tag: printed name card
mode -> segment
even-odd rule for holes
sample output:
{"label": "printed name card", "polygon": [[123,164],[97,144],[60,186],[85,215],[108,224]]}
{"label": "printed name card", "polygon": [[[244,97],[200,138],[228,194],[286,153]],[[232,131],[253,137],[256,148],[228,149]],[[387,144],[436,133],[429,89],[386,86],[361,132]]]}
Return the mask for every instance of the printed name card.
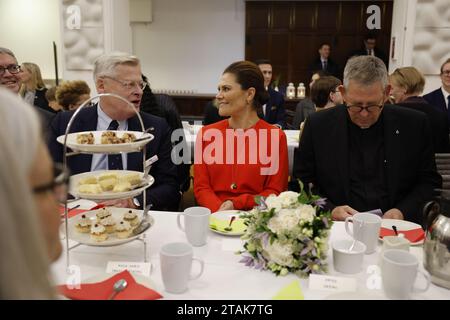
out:
{"label": "printed name card", "polygon": [[149,277],[150,275],[151,267],[151,263],[135,262],[112,261],[108,261],[106,273],[113,274],[121,272],[127,269],[130,273],[144,276]]}
{"label": "printed name card", "polygon": [[314,290],[321,290],[333,292],[353,292],[357,290],[357,286],[356,279],[352,278],[339,277],[324,275],[319,275],[311,274],[309,278],[309,289]]}

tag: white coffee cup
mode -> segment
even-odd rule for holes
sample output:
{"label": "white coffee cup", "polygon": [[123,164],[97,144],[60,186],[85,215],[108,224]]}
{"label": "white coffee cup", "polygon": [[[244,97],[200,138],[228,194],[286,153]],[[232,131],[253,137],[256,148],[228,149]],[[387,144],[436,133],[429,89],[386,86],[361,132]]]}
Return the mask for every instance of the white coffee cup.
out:
{"label": "white coffee cup", "polygon": [[[368,254],[375,252],[377,245],[382,219],[378,216],[374,214],[368,213],[358,213],[350,217],[347,217],[345,221],[345,226],[347,233],[355,239],[364,243],[367,248],[365,253]],[[350,230],[349,226],[349,222],[353,222],[353,231]]]}
{"label": "white coffee cup", "polygon": [[[185,209],[183,213],[178,214],[177,218],[177,222],[178,226],[181,230],[185,232],[188,241],[191,245],[196,246],[202,246],[206,244],[206,242],[209,226],[209,218],[211,214],[210,209],[203,207],[192,207]],[[181,219],[182,215],[184,218],[184,227],[181,223]]]}
{"label": "white coffee cup", "polygon": [[359,273],[361,270],[364,254],[366,250],[365,244],[359,241],[355,240],[347,239],[342,240],[338,240],[332,243],[333,261],[334,269],[339,272],[350,274]]}
{"label": "white coffee cup", "polygon": [[[412,254],[404,250],[395,249],[385,250],[382,254],[381,272],[383,287],[385,293],[388,298],[398,300],[409,299],[412,292],[424,292],[429,288],[430,282],[430,277],[427,272],[418,270],[419,263],[417,258]],[[418,272],[422,274],[426,281],[426,284],[424,288],[418,288],[414,286]]]}
{"label": "white coffee cup", "polygon": [[[160,253],[161,273],[164,286],[166,291],[172,293],[181,293],[187,290],[188,286],[188,281],[199,278],[203,272],[204,268],[204,262],[201,260],[193,257],[193,251],[192,246],[187,243],[177,242],[166,244],[162,247]],[[191,275],[191,269],[193,260],[200,263],[200,270],[198,274],[194,276]]]}

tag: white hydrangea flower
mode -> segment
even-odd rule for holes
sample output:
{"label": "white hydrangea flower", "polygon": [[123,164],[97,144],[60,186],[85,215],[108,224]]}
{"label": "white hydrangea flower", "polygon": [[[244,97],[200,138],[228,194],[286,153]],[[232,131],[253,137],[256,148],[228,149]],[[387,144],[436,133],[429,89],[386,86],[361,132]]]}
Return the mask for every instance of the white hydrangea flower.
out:
{"label": "white hydrangea flower", "polygon": [[280,243],[279,241],[275,240],[272,244],[268,243],[264,248],[263,252],[263,256],[270,261],[279,264],[277,265],[292,267],[294,263],[293,253],[294,253],[292,244],[288,243]]}
{"label": "white hydrangea flower", "polygon": [[310,205],[303,205],[299,208],[300,214],[300,219],[305,221],[312,222],[314,218],[316,215],[316,210]]}
{"label": "white hydrangea flower", "polygon": [[298,198],[299,194],[295,192],[291,191],[287,191],[280,193],[278,197],[281,202],[282,208],[289,208],[295,206],[298,202]]}
{"label": "white hydrangea flower", "polygon": [[277,197],[278,196],[271,194],[273,195],[269,195],[265,200],[265,202],[269,210],[273,208],[274,209],[277,211],[281,209],[282,208],[282,204],[281,199]]}
{"label": "white hydrangea flower", "polygon": [[268,228],[274,233],[279,234],[285,231],[289,231],[296,227],[301,219],[300,212],[298,209],[281,209],[269,220],[268,224]]}

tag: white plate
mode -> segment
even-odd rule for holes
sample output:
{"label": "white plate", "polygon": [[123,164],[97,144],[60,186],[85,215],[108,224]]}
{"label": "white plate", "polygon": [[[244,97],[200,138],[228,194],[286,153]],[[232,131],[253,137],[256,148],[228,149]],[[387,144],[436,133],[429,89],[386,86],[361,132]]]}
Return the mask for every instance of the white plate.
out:
{"label": "white plate", "polygon": [[[243,212],[239,210],[223,210],[225,211],[221,211],[211,214],[210,219],[210,224],[211,222],[211,218],[213,217],[220,220],[225,220],[223,221],[229,222],[232,216],[234,216],[239,217]],[[227,232],[214,229],[210,227],[210,230],[219,234],[230,236],[239,236],[243,235],[246,231],[233,231]],[[235,220],[232,225],[232,229],[233,228],[233,224],[237,221]]]}
{"label": "white plate", "polygon": [[[101,136],[104,131],[86,131],[73,133],[68,134],[67,141],[67,146],[73,150],[76,151],[94,153],[104,153],[127,152],[138,151],[145,145],[152,140],[153,140],[154,136],[148,133],[143,134],[143,132],[139,131],[112,131],[116,132],[118,137],[122,137],[123,133],[133,133],[137,139],[144,138],[149,138],[144,140],[135,142],[128,143],[114,144],[101,144]],[[77,143],[77,136],[80,134],[87,134],[92,133],[95,139],[94,144],[81,144]],[[65,135],[60,135],[62,136],[57,137],[57,141],[62,144],[64,144]]]}
{"label": "white plate", "polygon": [[[121,239],[116,236],[116,233],[108,234],[108,239],[102,242],[96,242],[90,238],[90,233],[81,233],[76,231],[75,226],[78,221],[81,217],[81,214],[73,217],[68,220],[69,239],[77,242],[83,244],[91,246],[98,246],[102,247],[107,246],[114,246],[126,243],[131,241],[139,237],[141,234],[124,239]],[[124,214],[130,210],[129,208],[122,208],[108,207],[108,209],[111,213],[113,218],[118,222],[120,221]],[[98,210],[88,211],[83,214],[94,222],[96,221],[96,214],[100,209]],[[133,210],[137,215],[140,221],[142,218],[143,210]],[[60,230],[63,235],[65,235],[65,222],[63,222],[60,227]],[[149,215],[148,217],[152,228],[154,224],[154,218]]]}
{"label": "white plate", "polygon": [[[409,221],[404,220],[392,219],[382,219],[381,227],[383,227],[392,230],[392,226],[396,226],[398,231],[404,231],[413,230],[418,228],[422,228],[420,225]],[[414,243],[411,243],[411,245],[419,245],[423,244],[424,240],[425,239],[423,239],[419,241]],[[378,238],[382,241],[383,241],[382,238]]]}
{"label": "white plate", "polygon": [[95,171],[78,174],[70,177],[70,184],[69,193],[73,195],[74,197],[92,200],[105,200],[120,199],[131,198],[136,196],[140,194],[154,183],[154,179],[151,175],[147,175],[146,184],[138,188],[123,192],[104,192],[96,194],[84,193],[78,192],[79,184],[78,185],[79,180],[88,176],[95,176],[97,177],[105,173],[116,174],[119,176],[132,173],[138,173],[142,179],[144,174],[143,172],[124,170],[98,170],[100,171]]}

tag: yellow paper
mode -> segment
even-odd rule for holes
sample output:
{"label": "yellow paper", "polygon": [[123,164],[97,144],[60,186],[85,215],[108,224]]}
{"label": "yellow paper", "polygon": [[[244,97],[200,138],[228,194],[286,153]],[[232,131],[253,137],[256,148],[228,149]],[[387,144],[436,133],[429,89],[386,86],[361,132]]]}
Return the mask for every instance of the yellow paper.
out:
{"label": "yellow paper", "polygon": [[300,285],[299,281],[295,280],[294,281],[283,288],[271,299],[276,300],[304,300],[304,297]]}

